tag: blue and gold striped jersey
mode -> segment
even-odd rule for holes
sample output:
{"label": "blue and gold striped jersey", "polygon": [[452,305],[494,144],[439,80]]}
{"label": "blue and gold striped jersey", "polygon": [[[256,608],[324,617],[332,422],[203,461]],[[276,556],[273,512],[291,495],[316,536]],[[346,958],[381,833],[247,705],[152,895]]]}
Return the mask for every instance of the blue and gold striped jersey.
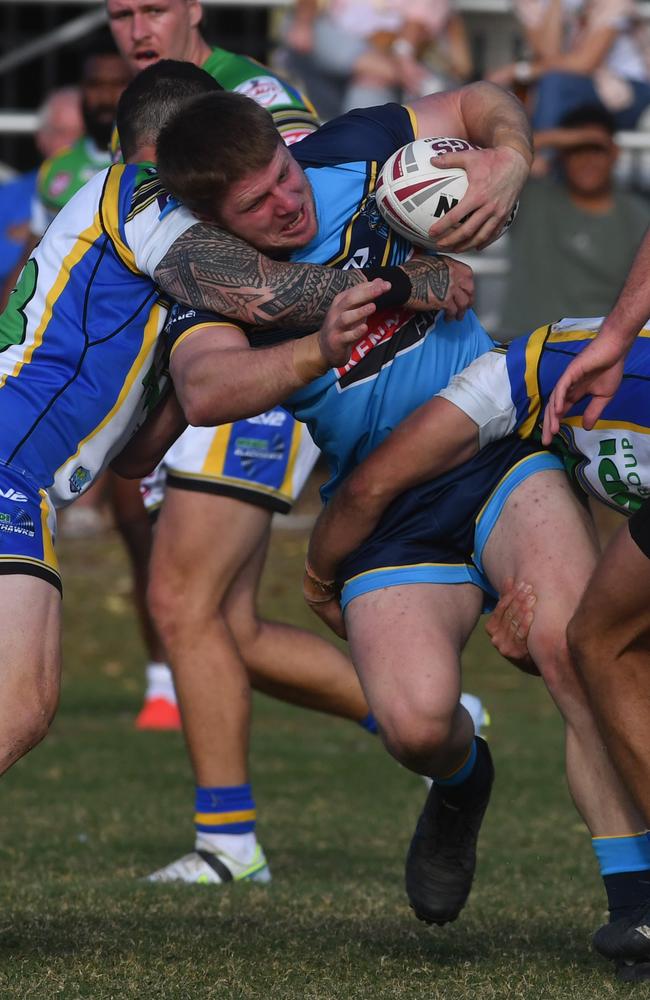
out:
{"label": "blue and gold striped jersey", "polygon": [[[623,382],[592,430],[586,431],[582,426],[582,416],[589,400],[589,396],[574,406],[563,419],[560,434],[555,443],[562,452],[567,470],[578,486],[614,508],[628,514],[633,513],[650,494],[650,328],[639,333],[625,361]],[[547,400],[559,378],[573,358],[595,337],[603,317],[568,319],[540,328],[527,337],[515,340],[507,350],[506,361],[517,432],[523,438],[537,434]]]}
{"label": "blue and gold striped jersey", "polygon": [[[597,334],[604,317],[591,318],[569,318],[541,327],[529,335],[514,340],[507,350],[501,347],[480,357],[453,378],[449,385],[438,393],[468,415],[478,427],[481,447],[515,432],[523,439],[540,437],[544,409],[558,380],[572,360]],[[589,400],[588,396],[572,407],[563,420],[552,446],[561,453],[567,471],[578,488],[623,513],[633,514],[650,493],[650,330],[644,328],[638,335],[625,360],[622,384],[592,430],[582,428],[582,417]]]}
{"label": "blue and gold striped jersey", "polygon": [[152,278],[156,266],[178,236],[197,221],[183,209],[166,210],[167,198],[152,167],[146,165],[116,166],[102,172],[86,184],[57,215],[26,265],[0,319],[0,461],[23,471],[48,492],[57,507],[71,501],[84,490],[127,441],[157,398],[165,370],[165,352],[160,336],[168,309]]}

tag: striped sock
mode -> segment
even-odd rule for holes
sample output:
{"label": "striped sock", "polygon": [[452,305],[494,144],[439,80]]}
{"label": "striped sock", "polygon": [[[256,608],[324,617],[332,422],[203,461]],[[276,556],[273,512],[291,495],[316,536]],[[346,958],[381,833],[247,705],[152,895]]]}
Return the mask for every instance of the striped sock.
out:
{"label": "striped sock", "polygon": [[215,852],[223,852],[245,863],[252,859],[256,845],[256,810],[250,783],[241,785],[217,787],[196,787],[194,820],[196,833],[196,849]]}

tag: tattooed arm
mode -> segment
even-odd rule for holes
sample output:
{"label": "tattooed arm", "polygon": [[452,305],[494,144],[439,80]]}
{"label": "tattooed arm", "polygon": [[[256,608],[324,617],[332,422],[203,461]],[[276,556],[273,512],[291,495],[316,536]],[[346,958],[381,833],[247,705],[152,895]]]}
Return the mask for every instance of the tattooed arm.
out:
{"label": "tattooed arm", "polygon": [[159,286],[176,300],[191,306],[204,308],[254,326],[281,326],[288,330],[313,330],[321,325],[328,309],[336,295],[365,280],[360,271],[352,269],[344,271],[314,265],[286,263],[272,260],[231,234],[207,223],[200,223],[187,230],[175,241],[157,267],[154,276]]}
{"label": "tattooed arm", "polygon": [[402,266],[409,276],[412,286],[412,293],[407,305],[414,310],[423,311],[434,309],[444,310],[447,319],[462,319],[465,312],[472,305],[474,293],[473,271],[465,264],[447,256],[427,257],[415,256]]}
{"label": "tattooed arm", "polygon": [[[206,223],[197,223],[177,238],[157,267],[154,277],[161,288],[176,300],[191,306],[208,309],[244,323],[260,327],[282,327],[287,330],[312,330],[322,325],[329,307],[337,294],[365,280],[363,272],[356,269],[341,270],[308,264],[289,263],[272,260],[225,231]],[[412,280],[413,292],[407,305],[418,311],[444,309],[451,316],[460,316],[470,304],[473,290],[471,269],[450,258],[415,258],[402,266]]]}

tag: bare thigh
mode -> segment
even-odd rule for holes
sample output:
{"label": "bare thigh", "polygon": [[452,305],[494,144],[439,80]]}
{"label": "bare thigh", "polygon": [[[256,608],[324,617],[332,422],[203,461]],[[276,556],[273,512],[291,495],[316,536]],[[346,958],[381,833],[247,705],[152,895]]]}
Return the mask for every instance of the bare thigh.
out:
{"label": "bare thigh", "polygon": [[[191,614],[202,616],[215,614],[230,586],[258,549],[265,547],[271,514],[268,510],[227,497],[170,488],[166,492],[155,534],[150,573],[150,587],[154,595],[174,589],[177,602],[191,609]],[[250,574],[246,581],[253,591],[258,581]],[[263,563],[255,561],[258,574]]]}
{"label": "bare thigh", "polygon": [[506,503],[485,547],[483,555],[483,565],[490,581],[500,591],[507,579],[523,580],[533,585],[537,600],[534,619],[529,636],[529,650],[552,688],[553,679],[550,675],[555,658],[551,654],[555,647],[564,643],[566,627],[581,597],[598,557],[597,541],[590,517],[575,498],[566,476],[561,471],[547,470],[530,477],[517,488]]}
{"label": "bare thigh", "polygon": [[479,589],[471,585],[418,584],[383,589],[357,597],[347,606],[345,615],[351,654],[370,707],[377,719],[388,747],[398,759],[417,770],[421,768],[411,762],[431,757],[434,768],[441,772],[453,766],[458,753],[465,751],[473,730],[471,721],[459,704],[461,688],[460,653],[481,612],[483,596]]}
{"label": "bare thigh", "polygon": [[59,593],[51,584],[32,576],[0,575],[0,603],[2,607],[2,697],[0,701],[0,771],[5,770],[43,738],[55,713],[58,701],[61,665],[60,648],[61,618],[61,599]]}

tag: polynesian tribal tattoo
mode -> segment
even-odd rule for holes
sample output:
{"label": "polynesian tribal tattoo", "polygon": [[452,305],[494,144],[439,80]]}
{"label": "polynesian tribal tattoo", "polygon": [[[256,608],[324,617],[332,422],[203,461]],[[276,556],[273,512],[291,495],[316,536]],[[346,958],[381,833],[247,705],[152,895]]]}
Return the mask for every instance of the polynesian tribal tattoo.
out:
{"label": "polynesian tribal tattoo", "polygon": [[403,267],[408,274],[412,284],[411,303],[431,303],[432,295],[436,297],[442,305],[449,289],[450,275],[448,263],[445,258],[421,257],[413,257]]}
{"label": "polynesian tribal tattoo", "polygon": [[155,270],[155,279],[163,291],[184,304],[217,312],[244,323],[260,327],[281,325],[286,330],[310,331],[321,325],[329,307],[337,294],[365,280],[362,274],[353,270],[343,271],[314,265],[279,262],[266,257],[238,238],[212,225],[199,223],[182,234],[172,245]]}

